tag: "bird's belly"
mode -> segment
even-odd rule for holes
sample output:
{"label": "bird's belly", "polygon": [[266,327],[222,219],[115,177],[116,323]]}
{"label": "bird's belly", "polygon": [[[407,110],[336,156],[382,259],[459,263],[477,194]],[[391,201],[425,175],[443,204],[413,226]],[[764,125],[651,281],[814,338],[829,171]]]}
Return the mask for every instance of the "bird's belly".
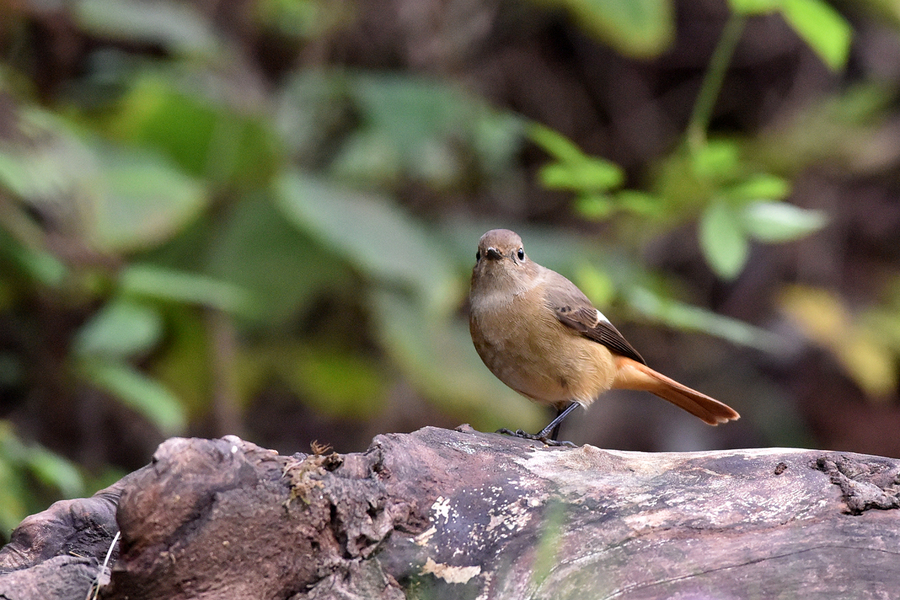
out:
{"label": "bird's belly", "polygon": [[[538,327],[528,326],[521,320],[541,317],[519,313],[514,320],[504,319],[493,322],[494,314],[474,315],[471,323],[476,350],[492,373],[512,389],[533,400],[558,407],[564,406],[573,400],[587,406],[596,396],[610,388],[615,374],[615,369],[611,354],[606,347],[582,337],[555,319],[547,320]],[[477,327],[479,334],[474,334]]]}

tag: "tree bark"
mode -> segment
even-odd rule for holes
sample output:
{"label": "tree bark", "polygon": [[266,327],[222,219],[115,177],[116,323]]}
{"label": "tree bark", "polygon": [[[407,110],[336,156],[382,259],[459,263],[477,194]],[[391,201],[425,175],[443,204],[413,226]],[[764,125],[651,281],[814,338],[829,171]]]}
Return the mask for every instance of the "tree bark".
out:
{"label": "tree bark", "polygon": [[23,522],[0,553],[0,599],[84,599],[117,528],[122,532],[110,579],[100,593],[104,599],[404,599],[520,599],[795,598],[891,598],[900,591],[900,460],[855,454],[791,449],[769,449],[653,454],[602,450],[592,447],[554,448],[465,428],[455,431],[426,428],[410,434],[378,435],[366,453],[282,456],[231,436],[217,440],[171,439],[160,446],[149,465],[89,499],[60,502]]}

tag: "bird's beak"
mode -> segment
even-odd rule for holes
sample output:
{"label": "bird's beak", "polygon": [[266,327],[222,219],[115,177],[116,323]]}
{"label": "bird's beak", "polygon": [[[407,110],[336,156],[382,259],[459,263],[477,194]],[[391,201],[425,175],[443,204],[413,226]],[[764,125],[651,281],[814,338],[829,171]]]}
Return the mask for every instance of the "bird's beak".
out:
{"label": "bird's beak", "polygon": [[497,260],[502,258],[502,254],[496,249],[492,247],[486,249],[485,257],[492,260]]}

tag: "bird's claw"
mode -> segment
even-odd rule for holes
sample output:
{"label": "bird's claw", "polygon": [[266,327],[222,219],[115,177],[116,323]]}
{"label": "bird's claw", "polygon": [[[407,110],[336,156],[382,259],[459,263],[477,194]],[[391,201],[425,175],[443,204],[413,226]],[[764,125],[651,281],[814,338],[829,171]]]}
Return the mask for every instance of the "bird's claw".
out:
{"label": "bird's claw", "polygon": [[555,440],[546,435],[530,434],[520,429],[513,431],[506,428],[502,428],[495,431],[498,433],[529,440],[539,441],[548,446],[555,447],[569,447],[573,448],[578,446],[569,441],[561,441]]}

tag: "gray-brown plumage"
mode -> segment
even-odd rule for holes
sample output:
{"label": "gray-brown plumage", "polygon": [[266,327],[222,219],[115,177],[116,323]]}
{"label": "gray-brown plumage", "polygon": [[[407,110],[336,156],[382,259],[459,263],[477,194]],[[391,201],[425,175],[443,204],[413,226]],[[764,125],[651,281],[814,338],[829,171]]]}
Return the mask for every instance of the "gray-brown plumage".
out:
{"label": "gray-brown plumage", "polygon": [[[641,356],[608,320],[573,283],[563,276],[530,260],[525,253],[520,237],[510,230],[497,229],[485,233],[480,240],[470,290],[470,330],[475,347],[486,366],[505,384],[532,400],[555,407],[561,413],[574,402],[586,407],[600,394],[610,389],[628,389],[648,391],[678,406],[712,425],[740,418],[738,413],[725,404],[681,384],[649,368]],[[536,437],[544,440],[559,420],[555,420]]]}

